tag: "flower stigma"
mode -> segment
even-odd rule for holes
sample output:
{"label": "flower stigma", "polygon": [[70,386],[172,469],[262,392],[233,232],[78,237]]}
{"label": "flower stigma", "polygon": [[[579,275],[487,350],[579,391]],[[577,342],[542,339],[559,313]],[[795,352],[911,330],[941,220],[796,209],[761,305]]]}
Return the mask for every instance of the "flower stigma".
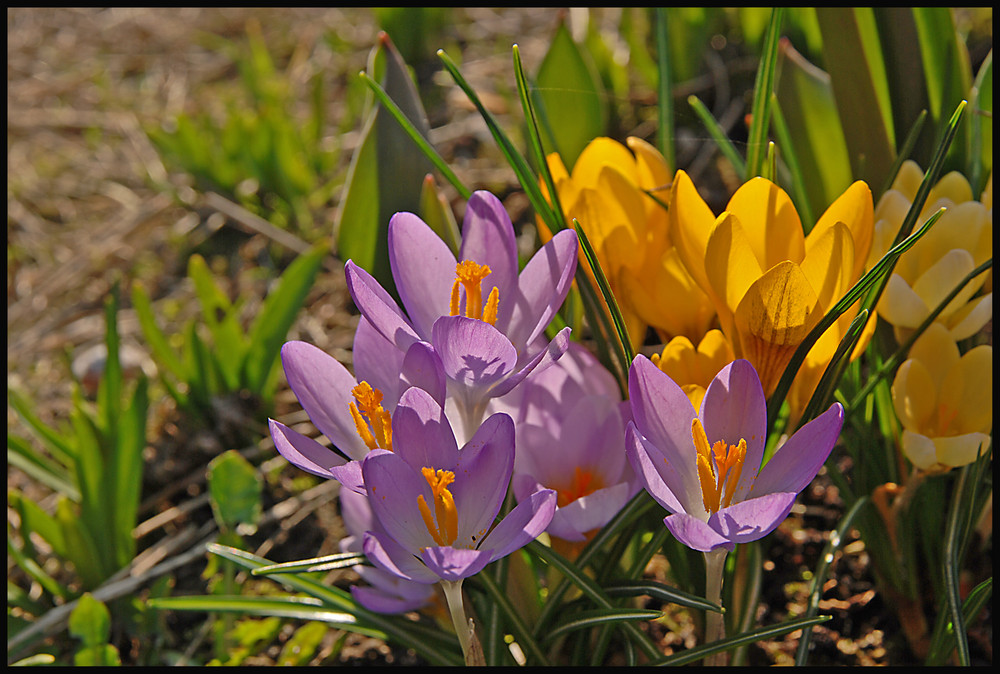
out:
{"label": "flower stigma", "polygon": [[736,446],[730,445],[723,441],[718,441],[710,448],[708,439],[700,420],[696,416],[692,421],[692,434],[697,454],[697,471],[703,494],[703,503],[707,513],[713,513],[730,505],[741,474],[746,455],[746,442],[742,437]]}
{"label": "flower stigma", "polygon": [[392,434],[390,413],[382,407],[381,403],[383,398],[382,392],[370,386],[365,380],[351,390],[356,402],[350,402],[350,410],[358,433],[369,449],[383,448],[392,451]]}
{"label": "flower stigma", "polygon": [[464,287],[466,300],[465,313],[466,317],[480,320],[492,324],[496,322],[499,299],[499,291],[495,286],[488,296],[486,306],[482,307],[482,296],[481,281],[492,272],[488,265],[481,265],[471,260],[466,260],[456,265],[456,277],[452,289],[450,303],[450,315],[457,316],[460,312],[460,286]]}
{"label": "flower stigma", "polygon": [[455,542],[458,532],[458,522],[457,511],[453,496],[447,487],[455,481],[455,475],[452,471],[436,470],[424,466],[421,471],[430,486],[435,509],[433,517],[422,493],[417,496],[418,507],[427,529],[436,543],[440,546],[449,546]]}
{"label": "flower stigma", "polygon": [[557,488],[557,507],[564,507],[580,498],[586,496],[603,487],[603,484],[600,478],[589,471],[576,466],[572,480],[566,488]]}

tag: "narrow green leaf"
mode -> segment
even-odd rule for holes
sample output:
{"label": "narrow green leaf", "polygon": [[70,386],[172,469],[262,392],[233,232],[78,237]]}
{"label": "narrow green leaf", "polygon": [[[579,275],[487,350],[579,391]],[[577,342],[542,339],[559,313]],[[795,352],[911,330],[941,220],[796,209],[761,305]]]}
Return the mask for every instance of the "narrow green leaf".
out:
{"label": "narrow green leaf", "polygon": [[826,70],[829,74],[839,113],[840,121],[849,152],[852,176],[873,185],[880,185],[889,171],[895,157],[895,135],[891,111],[888,84],[875,18],[871,8],[837,7],[818,7],[817,11],[823,44],[823,59]]}
{"label": "narrow green leaf", "polygon": [[677,666],[699,661],[710,655],[733,649],[745,645],[776,638],[797,630],[821,624],[830,620],[832,616],[819,616],[813,618],[795,619],[776,625],[759,628],[755,630],[683,651],[682,653],[665,657],[660,657],[646,664],[652,666]]}
{"label": "narrow green leaf", "polygon": [[734,146],[727,133],[714,118],[706,106],[696,96],[690,95],[687,100],[724,156],[728,159],[740,181],[746,180],[747,172],[746,163]]}
{"label": "narrow green leaf", "polygon": [[851,168],[847,148],[829,75],[809,62],[787,41],[781,41],[779,53],[779,75],[776,85],[776,100],[772,113],[776,133],[787,161],[792,157],[799,170],[790,165],[796,195],[800,197],[796,204],[807,233],[815,223],[815,216],[825,210],[852,182]]}
{"label": "narrow green leaf", "polygon": [[130,403],[124,410],[120,419],[120,429],[116,441],[109,482],[113,490],[113,535],[115,539],[116,565],[122,568],[134,558],[137,543],[131,532],[135,527],[140,503],[144,462],[143,453],[146,446],[146,425],[149,402],[148,395],[148,381],[145,376],[140,376],[133,390]]}
{"label": "narrow green leaf", "polygon": [[656,43],[657,67],[658,134],[659,148],[670,170],[676,169],[676,160],[674,138],[675,132],[674,117],[672,56],[668,36],[670,32],[669,20],[670,12],[665,8],[658,7],[653,9],[654,34]]}
{"label": "narrow green leaf", "polygon": [[83,594],[70,614],[68,624],[70,633],[82,641],[85,647],[94,647],[107,643],[110,637],[111,620],[109,611],[103,603],[97,600],[88,592]]}
{"label": "narrow green leaf", "polygon": [[564,21],[560,22],[539,67],[531,97],[542,123],[543,141],[546,152],[558,151],[569,171],[586,145],[594,138],[604,134],[607,120],[603,87],[586,55],[574,41]]}
{"label": "narrow green leaf", "polygon": [[117,282],[105,300],[105,338],[106,354],[103,372],[99,382],[97,397],[98,421],[103,427],[103,432],[108,439],[110,447],[115,445],[118,431],[118,420],[121,413],[123,377],[120,359],[120,343],[117,322],[119,290]]}
{"label": "narrow green leaf", "polygon": [[[15,546],[10,533],[10,527],[8,523],[7,547],[9,558],[12,561],[41,586],[43,590],[54,597],[57,597],[65,601],[71,598],[72,593],[68,588],[57,581],[42,568],[34,558]],[[8,580],[8,606],[11,607],[23,604],[19,599],[12,597],[11,592],[12,581]],[[28,610],[41,612],[44,608],[27,606]],[[13,653],[14,647],[9,641],[8,648],[9,653]]]}
{"label": "narrow green leaf", "polygon": [[151,351],[154,359],[161,370],[165,369],[180,381],[187,381],[187,372],[175,350],[169,344],[167,338],[157,323],[148,292],[140,281],[134,281],[132,285],[132,304],[145,340]]}
{"label": "narrow green leaf", "polygon": [[60,498],[57,503],[55,516],[60,525],[67,552],[65,558],[73,563],[84,588],[95,589],[114,571],[107,569],[110,565],[104,561],[84,522],[74,511],[73,505],[67,498]]}
{"label": "narrow green leaf", "polygon": [[75,500],[79,500],[79,491],[72,482],[72,475],[67,476],[67,469],[36,450],[24,439],[8,433],[7,438],[8,456],[8,466],[16,467],[41,484],[57,492],[66,494]]}
{"label": "narrow green leaf", "polygon": [[[373,97],[360,142],[349,168],[334,229],[338,256],[342,259],[351,259],[372,274],[391,293],[395,289],[388,260],[387,237],[388,224],[393,214],[402,211],[416,212],[419,206],[420,192],[424,176],[432,170],[432,165],[423,152],[407,151],[416,148],[410,135]],[[380,84],[389,98],[395,102],[404,117],[426,138],[429,134],[429,124],[414,83],[405,64],[388,36],[383,32],[370,56],[367,77]]]}
{"label": "narrow green leaf", "polygon": [[196,294],[200,302],[203,321],[208,328],[215,348],[212,352],[222,374],[225,390],[234,391],[239,389],[239,370],[248,346],[235,308],[218,285],[206,262],[202,256],[196,254],[189,257],[188,274],[193,282]]}
{"label": "narrow green leaf", "polygon": [[611,597],[629,597],[646,595],[663,602],[675,604],[699,610],[721,612],[723,608],[703,598],[651,580],[640,580],[616,579],[603,586],[604,591]]}
{"label": "narrow green leaf", "polygon": [[256,568],[251,571],[251,575],[269,575],[273,574],[301,572],[305,573],[343,568],[367,563],[366,557],[361,553],[345,552],[307,559],[269,565]]}
{"label": "narrow green leaf", "polygon": [[545,637],[548,642],[574,631],[605,625],[609,623],[627,622],[645,620],[653,620],[663,615],[660,611],[644,609],[617,608],[608,610],[589,610],[576,613],[570,618],[556,625]]}
{"label": "narrow green leaf", "polygon": [[977,74],[970,95],[971,110],[968,156],[968,167],[966,172],[975,196],[984,191],[987,178],[992,172],[992,51],[991,49]]}
{"label": "narrow green leaf", "polygon": [[69,555],[69,551],[63,531],[58,520],[40,507],[34,500],[17,490],[8,490],[8,506],[17,513],[20,519],[20,533],[26,545],[33,547],[30,537],[32,533],[36,534],[48,543],[56,555],[66,559]]}
{"label": "narrow green leaf", "polygon": [[748,133],[746,178],[761,175],[767,150],[767,135],[770,122],[770,104],[775,82],[775,72],[778,54],[778,46],[784,10],[781,6],[773,8],[755,81],[750,127]]}
{"label": "narrow green leaf", "polygon": [[869,317],[869,311],[863,308],[851,323],[821,377],[813,394],[808,402],[799,422],[800,426],[806,423],[826,409],[833,397],[835,389],[842,376],[850,356],[859,340]]}
{"label": "narrow green leaf", "polygon": [[585,255],[600,289],[612,318],[618,338],[616,349],[621,367],[626,371],[634,358],[632,342],[616,299],[601,266],[585,232],[579,222],[574,219],[574,226]]}
{"label": "narrow green leaf", "polygon": [[205,595],[200,596],[166,597],[150,599],[148,603],[151,607],[162,610],[172,610],[195,611],[289,618],[323,622],[349,631],[383,640],[388,637],[387,633],[360,623],[355,616],[347,612],[335,611],[325,606],[317,599],[310,597],[258,597],[234,595]]}
{"label": "narrow green leaf", "polygon": [[330,252],[330,244],[324,239],[296,258],[283,272],[274,289],[268,295],[251,324],[248,335],[249,344],[246,356],[242,364],[244,382],[250,391],[262,395],[277,363],[280,350],[314,283],[323,261]]}
{"label": "narrow green leaf", "polygon": [[531,632],[530,628],[525,622],[517,609],[511,602],[507,594],[487,572],[482,572],[473,577],[475,582],[479,583],[486,591],[493,603],[502,615],[513,635],[532,666],[549,666],[550,662]]}
{"label": "narrow green leaf", "polygon": [[[453,211],[439,190],[432,174],[427,174],[422,185],[420,204],[420,216],[441,239],[446,242],[452,252],[457,258],[460,252],[461,236]],[[460,191],[463,199],[468,199],[468,190]]]}
{"label": "narrow green leaf", "polygon": [[32,410],[32,402],[8,386],[8,403],[42,441],[49,452],[57,462],[71,469],[74,464],[74,458],[76,451],[73,445],[71,434],[60,432],[44,423]]}

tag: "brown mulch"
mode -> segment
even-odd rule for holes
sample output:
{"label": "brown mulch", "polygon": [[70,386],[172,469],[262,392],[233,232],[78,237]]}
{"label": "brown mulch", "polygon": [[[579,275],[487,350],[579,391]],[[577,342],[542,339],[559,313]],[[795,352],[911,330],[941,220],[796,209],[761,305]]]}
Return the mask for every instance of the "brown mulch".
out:
{"label": "brown mulch", "polygon": [[[254,229],[249,219],[229,216],[188,178],[164,164],[142,129],[185,111],[211,110],[216,92],[237,80],[234,65],[204,38],[208,34],[240,41],[250,18],[257,19],[279,68],[289,67],[292,83],[300,89],[317,68],[328,81],[330,134],[342,153],[338,171],[345,172],[360,127],[341,135],[348,82],[365,65],[378,28],[369,10],[350,9],[136,9],[8,9],[8,315],[8,385],[28,394],[44,422],[63,424],[72,406],[71,363],[81,365],[86,352],[104,341],[102,303],[116,282],[122,284],[121,336],[134,353],[133,366],[154,373],[134,313],[127,302],[129,283],[143,281],[172,327],[179,327],[198,310],[185,272],[187,255],[196,250],[210,257],[216,273],[229,279],[231,296],[248,298],[248,313],[266,293],[268,277],[259,273],[260,259],[291,260],[295,251]],[[197,547],[216,534],[205,494],[205,465],[224,449],[238,448],[268,474],[262,525],[246,537],[247,549],[279,561],[332,553],[344,531],[335,506],[336,489],[283,466],[260,423],[246,434],[247,400],[223,401],[234,431],[186,426],[165,396],[154,401],[140,524],[141,561],[132,571],[137,595],[149,588],[144,576],[168,559],[186,556],[186,563],[171,570],[175,591],[204,592],[206,556]],[[919,665],[907,649],[894,614],[877,593],[863,542],[854,537],[839,554],[820,608],[835,619],[814,631],[812,665]],[[509,49],[515,35],[529,70],[537,65],[561,14],[556,9],[455,9],[456,22],[443,35],[449,54],[461,53],[461,71],[512,128],[519,124]],[[810,571],[844,507],[835,491],[821,480],[803,496],[792,517],[769,540],[758,619],[768,625],[805,612]],[[435,143],[467,184],[488,187],[502,196],[518,226],[530,224],[529,208],[478,116],[432,66],[417,68],[425,88],[442,86],[448,92],[430,113]],[[324,267],[289,338],[308,340],[348,364],[356,317],[337,263]],[[368,638],[349,634],[342,643],[332,630],[312,664],[419,664],[412,655]],[[679,131],[682,164],[702,174],[708,199],[721,199],[728,189],[703,132],[687,126]],[[171,614],[164,619],[170,633],[163,645],[198,661],[211,643],[200,614]],[[712,78],[682,84],[686,92],[698,92],[724,117],[752,82],[752,70],[741,66],[723,100]],[[796,636],[751,647],[748,664],[787,664],[795,658]],[[693,646],[690,621],[682,615],[662,637],[665,650]],[[20,489],[49,508],[54,498],[15,469],[8,469],[8,489]],[[281,390],[274,415],[289,423],[310,427],[293,395]],[[990,621],[976,626],[974,649],[981,662],[992,662]],[[291,631],[285,630],[249,664],[272,664]],[[142,643],[118,643],[126,664],[147,664]],[[626,118],[624,132],[651,135],[650,122]],[[8,406],[8,429],[27,436],[21,421]],[[337,203],[330,203],[317,220],[332,224]],[[8,579],[29,585],[8,559]],[[323,41],[325,33],[337,36],[336,53]],[[614,22],[614,12],[595,12],[596,20]],[[351,577],[344,572],[330,581],[344,584]],[[293,62],[294,52],[310,56]]]}

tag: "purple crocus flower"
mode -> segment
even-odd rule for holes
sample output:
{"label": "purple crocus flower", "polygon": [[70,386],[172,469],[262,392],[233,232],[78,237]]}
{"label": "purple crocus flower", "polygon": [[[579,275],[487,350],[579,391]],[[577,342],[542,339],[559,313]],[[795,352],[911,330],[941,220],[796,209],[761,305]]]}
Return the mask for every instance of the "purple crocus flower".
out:
{"label": "purple crocus flower", "polygon": [[430,344],[440,359],[448,384],[448,392],[458,406],[464,439],[470,437],[482,419],[488,399],[506,394],[533,370],[557,360],[568,346],[568,327],[547,344],[543,332],[566,297],[576,269],[578,244],[575,232],[568,230],[555,235],[519,272],[516,239],[511,221],[498,198],[487,191],[475,191],[467,203],[459,260],[444,241],[414,213],[395,213],[388,226],[388,248],[393,276],[405,313],[372,276],[349,260],[345,266],[348,289],[360,311],[382,335],[405,353],[416,341]]}
{"label": "purple crocus flower", "polygon": [[757,540],[774,530],[787,515],[798,493],[814,478],[834,446],[843,422],[843,407],[835,402],[828,410],[797,430],[760,469],[766,438],[766,401],[757,373],[747,360],[736,360],[722,369],[708,387],[697,414],[683,390],[644,355],[634,358],[629,374],[629,391],[633,418],[626,431],[626,455],[650,495],[672,514],[663,520],[673,535],[684,544],[698,551],[733,550],[736,544]]}
{"label": "purple crocus flower", "polygon": [[429,584],[439,581],[457,583],[481,570],[489,563],[519,549],[538,536],[549,523],[555,508],[556,493],[551,490],[540,491],[518,504],[499,524],[493,525],[507,491],[514,463],[514,424],[509,416],[499,412],[486,419],[469,442],[460,449],[442,407],[424,390],[413,387],[403,393],[393,417],[394,451],[374,450],[363,460],[362,469],[371,509],[380,527],[365,534],[364,552],[376,566],[403,579]]}
{"label": "purple crocus flower", "polygon": [[[380,613],[396,614],[417,610],[433,605],[436,595],[433,586],[403,579],[376,567],[365,565],[358,565],[353,568],[368,585],[352,585],[350,589],[355,600],[369,610]],[[349,535],[339,541],[340,552],[353,552],[362,553],[365,532],[378,529],[379,525],[372,514],[367,495],[349,490],[342,490],[339,495],[341,516]]]}
{"label": "purple crocus flower", "polygon": [[289,461],[301,469],[322,477],[336,479],[349,489],[364,492],[359,462],[374,448],[391,449],[391,413],[401,392],[412,385],[420,385],[433,392],[440,401],[444,400],[445,383],[435,356],[427,345],[416,344],[404,355],[362,318],[356,330],[353,350],[355,375],[351,374],[344,365],[317,347],[302,341],[289,341],[282,347],[281,358],[287,381],[314,425],[332,444],[332,449],[274,420],[269,420],[269,427],[277,450]]}
{"label": "purple crocus flower", "polygon": [[542,488],[551,488],[557,491],[557,508],[547,531],[552,537],[572,542],[582,542],[611,519],[640,488],[624,453],[624,425],[630,413],[614,378],[592,354],[579,344],[573,343],[558,362],[543,372],[532,376],[508,395],[496,401],[492,409],[508,407],[515,421],[517,448],[512,486],[519,502]]}

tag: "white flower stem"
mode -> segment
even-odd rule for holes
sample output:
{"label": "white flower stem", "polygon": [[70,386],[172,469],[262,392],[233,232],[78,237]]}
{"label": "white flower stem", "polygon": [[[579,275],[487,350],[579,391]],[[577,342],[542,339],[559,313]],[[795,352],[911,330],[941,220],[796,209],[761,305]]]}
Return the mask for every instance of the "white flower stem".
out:
{"label": "white flower stem", "polygon": [[[705,553],[706,571],[706,600],[716,604],[722,606],[722,587],[725,562],[728,551],[724,548],[719,548]],[[725,637],[724,613],[718,613],[711,611],[706,613],[705,642],[707,644],[717,641]],[[728,662],[728,651],[708,656],[705,660],[706,666],[725,666]]]}
{"label": "white flower stem", "polygon": [[444,592],[451,616],[464,656],[466,666],[486,666],[482,648],[476,635],[473,621],[466,617],[462,592],[462,580],[454,581],[441,580],[441,585]]}

